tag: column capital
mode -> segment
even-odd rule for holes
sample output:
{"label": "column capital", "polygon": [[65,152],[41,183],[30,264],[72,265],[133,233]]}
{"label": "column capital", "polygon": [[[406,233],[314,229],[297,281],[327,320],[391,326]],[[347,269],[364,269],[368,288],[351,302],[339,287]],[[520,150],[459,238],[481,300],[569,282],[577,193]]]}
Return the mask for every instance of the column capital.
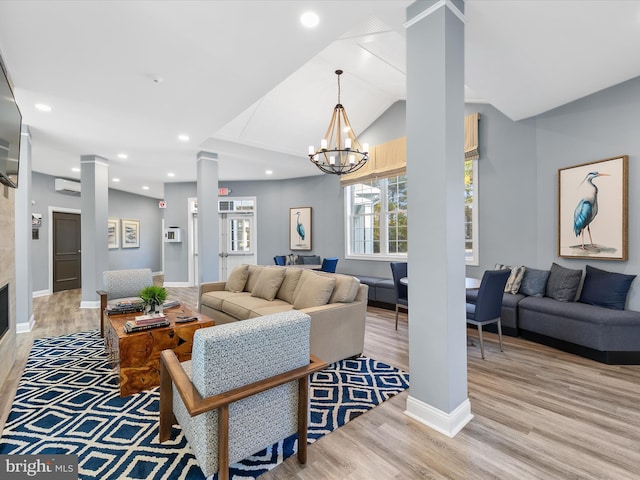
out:
{"label": "column capital", "polygon": [[199,151],[196,156],[197,161],[198,160],[208,160],[217,161],[218,159],[218,154],[216,153],[204,151]]}
{"label": "column capital", "polygon": [[451,11],[464,23],[466,23],[466,18],[464,15],[464,0],[418,0],[407,8],[407,20],[403,25],[406,30],[408,28],[429,16],[441,8],[446,7]]}

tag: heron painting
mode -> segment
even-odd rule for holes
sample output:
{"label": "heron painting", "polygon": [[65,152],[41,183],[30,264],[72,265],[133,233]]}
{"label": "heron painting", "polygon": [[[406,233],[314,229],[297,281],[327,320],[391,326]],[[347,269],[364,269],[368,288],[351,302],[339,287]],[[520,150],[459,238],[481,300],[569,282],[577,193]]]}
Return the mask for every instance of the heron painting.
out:
{"label": "heron painting", "polygon": [[625,259],[627,250],[627,172],[628,156],[623,156],[560,169],[558,174],[559,188],[559,222],[558,253],[560,257],[579,258]]}
{"label": "heron painting", "polygon": [[299,207],[290,209],[290,250],[311,250],[311,207]]}

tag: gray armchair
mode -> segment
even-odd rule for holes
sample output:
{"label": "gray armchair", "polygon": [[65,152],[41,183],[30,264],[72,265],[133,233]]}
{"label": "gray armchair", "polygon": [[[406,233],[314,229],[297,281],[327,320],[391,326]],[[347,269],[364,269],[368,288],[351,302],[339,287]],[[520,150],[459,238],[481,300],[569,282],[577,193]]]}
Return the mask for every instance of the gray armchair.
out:
{"label": "gray armchair", "polygon": [[306,464],[308,413],[308,375],[327,367],[326,362],[309,356],[310,316],[298,311],[288,311],[198,330],[194,336],[191,361],[180,363],[172,350],[164,350],[161,355],[161,371],[159,437],[162,443],[170,438],[172,424],[179,423],[205,476],[209,477],[217,471],[219,480],[229,479],[229,466],[297,432],[298,436],[298,460]]}
{"label": "gray armchair", "polygon": [[100,297],[100,306],[101,312],[100,331],[102,336],[104,336],[104,314],[107,305],[129,300],[136,301],[141,301],[138,295],[141,290],[147,286],[153,285],[152,271],[148,268],[143,269],[131,269],[107,271],[103,272],[103,290],[96,291]]}

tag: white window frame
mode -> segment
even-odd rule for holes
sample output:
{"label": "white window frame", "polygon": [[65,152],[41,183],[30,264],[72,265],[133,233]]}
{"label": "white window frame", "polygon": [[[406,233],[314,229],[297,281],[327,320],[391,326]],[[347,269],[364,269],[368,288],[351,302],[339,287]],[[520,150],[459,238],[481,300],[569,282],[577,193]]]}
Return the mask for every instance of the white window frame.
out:
{"label": "white window frame", "polygon": [[[345,187],[344,197],[345,227],[345,259],[377,261],[386,261],[406,260],[408,254],[404,253],[394,254],[386,252],[367,254],[355,254],[351,253],[352,240],[351,207],[352,191],[353,185]],[[472,160],[473,190],[472,213],[472,251],[471,255],[467,255],[465,250],[465,264],[469,266],[479,266],[479,224],[478,217],[479,191],[478,160]],[[381,196],[383,207],[380,214],[381,215],[380,224],[381,226],[380,237],[381,248],[388,249],[388,223],[384,220],[389,213],[387,207],[388,198],[386,189],[388,185],[385,181]],[[409,223],[408,217],[406,222]]]}
{"label": "white window frame", "polygon": [[353,234],[351,220],[352,194],[353,184],[345,187],[344,198],[345,226],[345,259],[365,260],[376,261],[401,261],[407,259],[407,253],[388,253],[388,240],[389,236],[388,225],[388,215],[393,212],[388,211],[388,183],[384,181],[380,192],[382,207],[380,213],[380,246],[382,251],[380,253],[360,254],[355,254],[351,252]]}
{"label": "white window frame", "polygon": [[465,249],[465,264],[469,266],[479,266],[479,232],[478,209],[478,191],[479,193],[478,185],[479,181],[478,170],[478,160],[472,160],[473,190],[473,200],[471,205],[472,209],[472,255],[467,255]]}

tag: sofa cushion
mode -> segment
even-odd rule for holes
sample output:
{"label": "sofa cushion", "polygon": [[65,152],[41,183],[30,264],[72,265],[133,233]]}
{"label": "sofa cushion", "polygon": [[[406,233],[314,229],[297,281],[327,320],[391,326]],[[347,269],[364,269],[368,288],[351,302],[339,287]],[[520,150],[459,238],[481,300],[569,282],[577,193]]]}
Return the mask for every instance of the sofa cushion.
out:
{"label": "sofa cushion", "polygon": [[241,296],[231,297],[223,301],[221,311],[237,319],[242,320],[249,318],[252,311],[262,308],[277,305],[287,304],[280,300],[269,301],[258,297],[253,297],[249,295]]}
{"label": "sofa cushion", "polygon": [[550,271],[546,270],[542,270],[526,267],[519,289],[519,293],[529,296],[540,297],[544,296],[546,292],[546,286]]}
{"label": "sofa cushion", "polygon": [[245,285],[244,291],[252,292],[255,285],[263,269],[267,267],[264,266],[256,265],[248,265],[248,276],[247,281]]}
{"label": "sofa cushion", "polygon": [[204,305],[217,310],[222,310],[222,304],[224,300],[234,297],[243,296],[249,296],[249,292],[240,292],[218,291],[210,291],[212,292],[207,292],[202,295],[200,301],[201,305]]}
{"label": "sofa cushion", "polygon": [[562,302],[571,302],[575,301],[577,292],[582,276],[582,270],[568,269],[553,262],[550,272],[546,287],[546,296]]}
{"label": "sofa cushion", "polygon": [[328,301],[332,294],[336,282],[336,278],[327,277],[305,270],[302,274],[295,291],[294,296],[294,308],[298,310],[327,304]]}
{"label": "sofa cushion", "polygon": [[279,267],[267,267],[263,269],[251,291],[251,296],[262,298],[269,301],[273,301],[285,277],[285,268]]}
{"label": "sofa cushion", "polygon": [[586,265],[586,273],[582,291],[578,302],[600,306],[617,310],[624,310],[629,289],[636,275],[629,275],[605,271]]}
{"label": "sofa cushion", "polygon": [[229,292],[241,292],[243,291],[248,278],[248,265],[240,265],[232,270],[226,281],[225,286],[225,290]]}
{"label": "sofa cushion", "polygon": [[328,303],[350,303],[354,301],[357,295],[360,284],[360,280],[353,276],[341,274],[335,274],[323,272],[317,272],[318,275],[324,276],[330,278],[335,278],[336,282],[332,293]]}
{"label": "sofa cushion", "polygon": [[283,302],[279,303],[265,307],[261,307],[251,310],[249,314],[249,318],[253,318],[282,312],[287,311],[293,310],[293,305]]}
{"label": "sofa cushion", "polygon": [[526,270],[524,266],[516,266],[511,269],[511,273],[504,288],[504,292],[514,294],[518,293],[525,271]]}
{"label": "sofa cushion", "polygon": [[275,297],[293,305],[294,299],[294,293],[299,280],[303,271],[302,269],[298,268],[285,268],[285,275],[282,283]]}

